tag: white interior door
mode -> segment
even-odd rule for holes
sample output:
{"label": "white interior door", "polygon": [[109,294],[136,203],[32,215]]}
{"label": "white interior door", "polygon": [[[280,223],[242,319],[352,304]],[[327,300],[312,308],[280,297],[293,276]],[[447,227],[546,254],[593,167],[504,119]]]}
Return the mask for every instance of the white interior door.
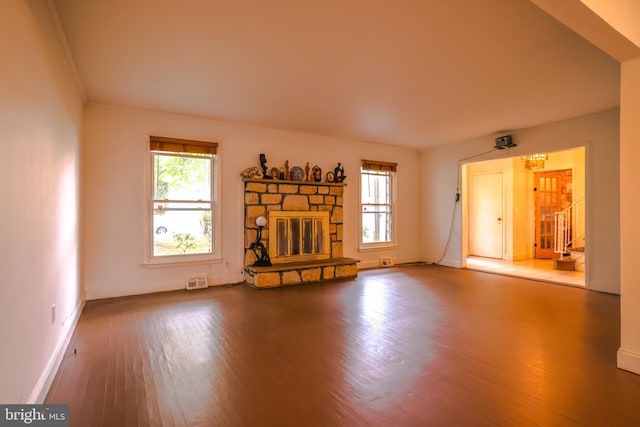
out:
{"label": "white interior door", "polygon": [[470,176],[469,199],[469,254],[476,256],[503,259],[503,211],[503,176],[501,172],[489,173],[474,174]]}

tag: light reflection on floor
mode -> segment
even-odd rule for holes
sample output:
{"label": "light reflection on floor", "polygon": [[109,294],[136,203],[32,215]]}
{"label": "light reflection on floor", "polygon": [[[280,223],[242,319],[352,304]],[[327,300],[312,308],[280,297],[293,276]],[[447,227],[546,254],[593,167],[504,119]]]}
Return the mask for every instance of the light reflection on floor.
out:
{"label": "light reflection on floor", "polygon": [[468,269],[476,270],[517,277],[529,278],[531,279],[574,286],[585,287],[584,271],[571,271],[555,270],[553,267],[553,260],[530,259],[519,261],[506,261],[495,259],[470,256],[466,260]]}
{"label": "light reflection on floor", "polygon": [[[439,326],[440,310],[437,304],[439,300],[416,282],[416,286],[411,288],[414,299],[407,301],[403,298],[402,287],[397,287],[394,281],[380,281],[370,278],[359,289],[358,305],[351,308],[348,314],[355,316],[347,324],[349,342],[345,366],[345,378],[357,400],[372,410],[384,410],[393,405],[403,401],[418,377],[435,355],[433,336],[434,332]],[[411,320],[425,309],[429,314],[429,321],[416,323]],[[410,279],[402,274],[404,291],[411,284]],[[419,337],[419,339],[407,341],[404,336]]]}

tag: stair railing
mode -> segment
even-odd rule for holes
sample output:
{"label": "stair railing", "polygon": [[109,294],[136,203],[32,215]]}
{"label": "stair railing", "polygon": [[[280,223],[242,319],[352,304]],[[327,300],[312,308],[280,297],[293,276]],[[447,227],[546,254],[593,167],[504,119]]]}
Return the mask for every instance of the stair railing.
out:
{"label": "stair railing", "polygon": [[583,214],[585,197],[583,196],[563,211],[554,213],[554,253],[568,254],[568,248],[575,242],[585,236],[584,225],[584,221],[580,218]]}

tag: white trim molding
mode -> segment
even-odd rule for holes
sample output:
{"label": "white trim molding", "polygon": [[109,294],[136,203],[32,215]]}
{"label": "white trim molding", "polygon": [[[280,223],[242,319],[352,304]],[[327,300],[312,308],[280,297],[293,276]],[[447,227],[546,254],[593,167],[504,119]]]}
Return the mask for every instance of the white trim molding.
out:
{"label": "white trim molding", "polygon": [[624,370],[640,375],[640,353],[635,352],[621,348],[618,349],[617,356],[617,367]]}
{"label": "white trim molding", "polygon": [[31,394],[28,399],[27,404],[43,404],[46,396],[64,357],[65,353],[70,342],[82,312],[85,305],[85,301],[81,301],[71,315],[70,321],[66,323],[62,334],[57,344],[39,378]]}

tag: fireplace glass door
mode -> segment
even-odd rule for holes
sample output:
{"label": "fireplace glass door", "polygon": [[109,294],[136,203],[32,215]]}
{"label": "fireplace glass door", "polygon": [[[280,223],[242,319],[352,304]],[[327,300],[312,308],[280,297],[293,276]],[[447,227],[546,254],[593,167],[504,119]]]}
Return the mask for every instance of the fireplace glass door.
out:
{"label": "fireplace glass door", "polygon": [[273,247],[269,252],[273,262],[289,262],[329,258],[328,227],[328,214],[324,212],[271,212],[270,224]]}

